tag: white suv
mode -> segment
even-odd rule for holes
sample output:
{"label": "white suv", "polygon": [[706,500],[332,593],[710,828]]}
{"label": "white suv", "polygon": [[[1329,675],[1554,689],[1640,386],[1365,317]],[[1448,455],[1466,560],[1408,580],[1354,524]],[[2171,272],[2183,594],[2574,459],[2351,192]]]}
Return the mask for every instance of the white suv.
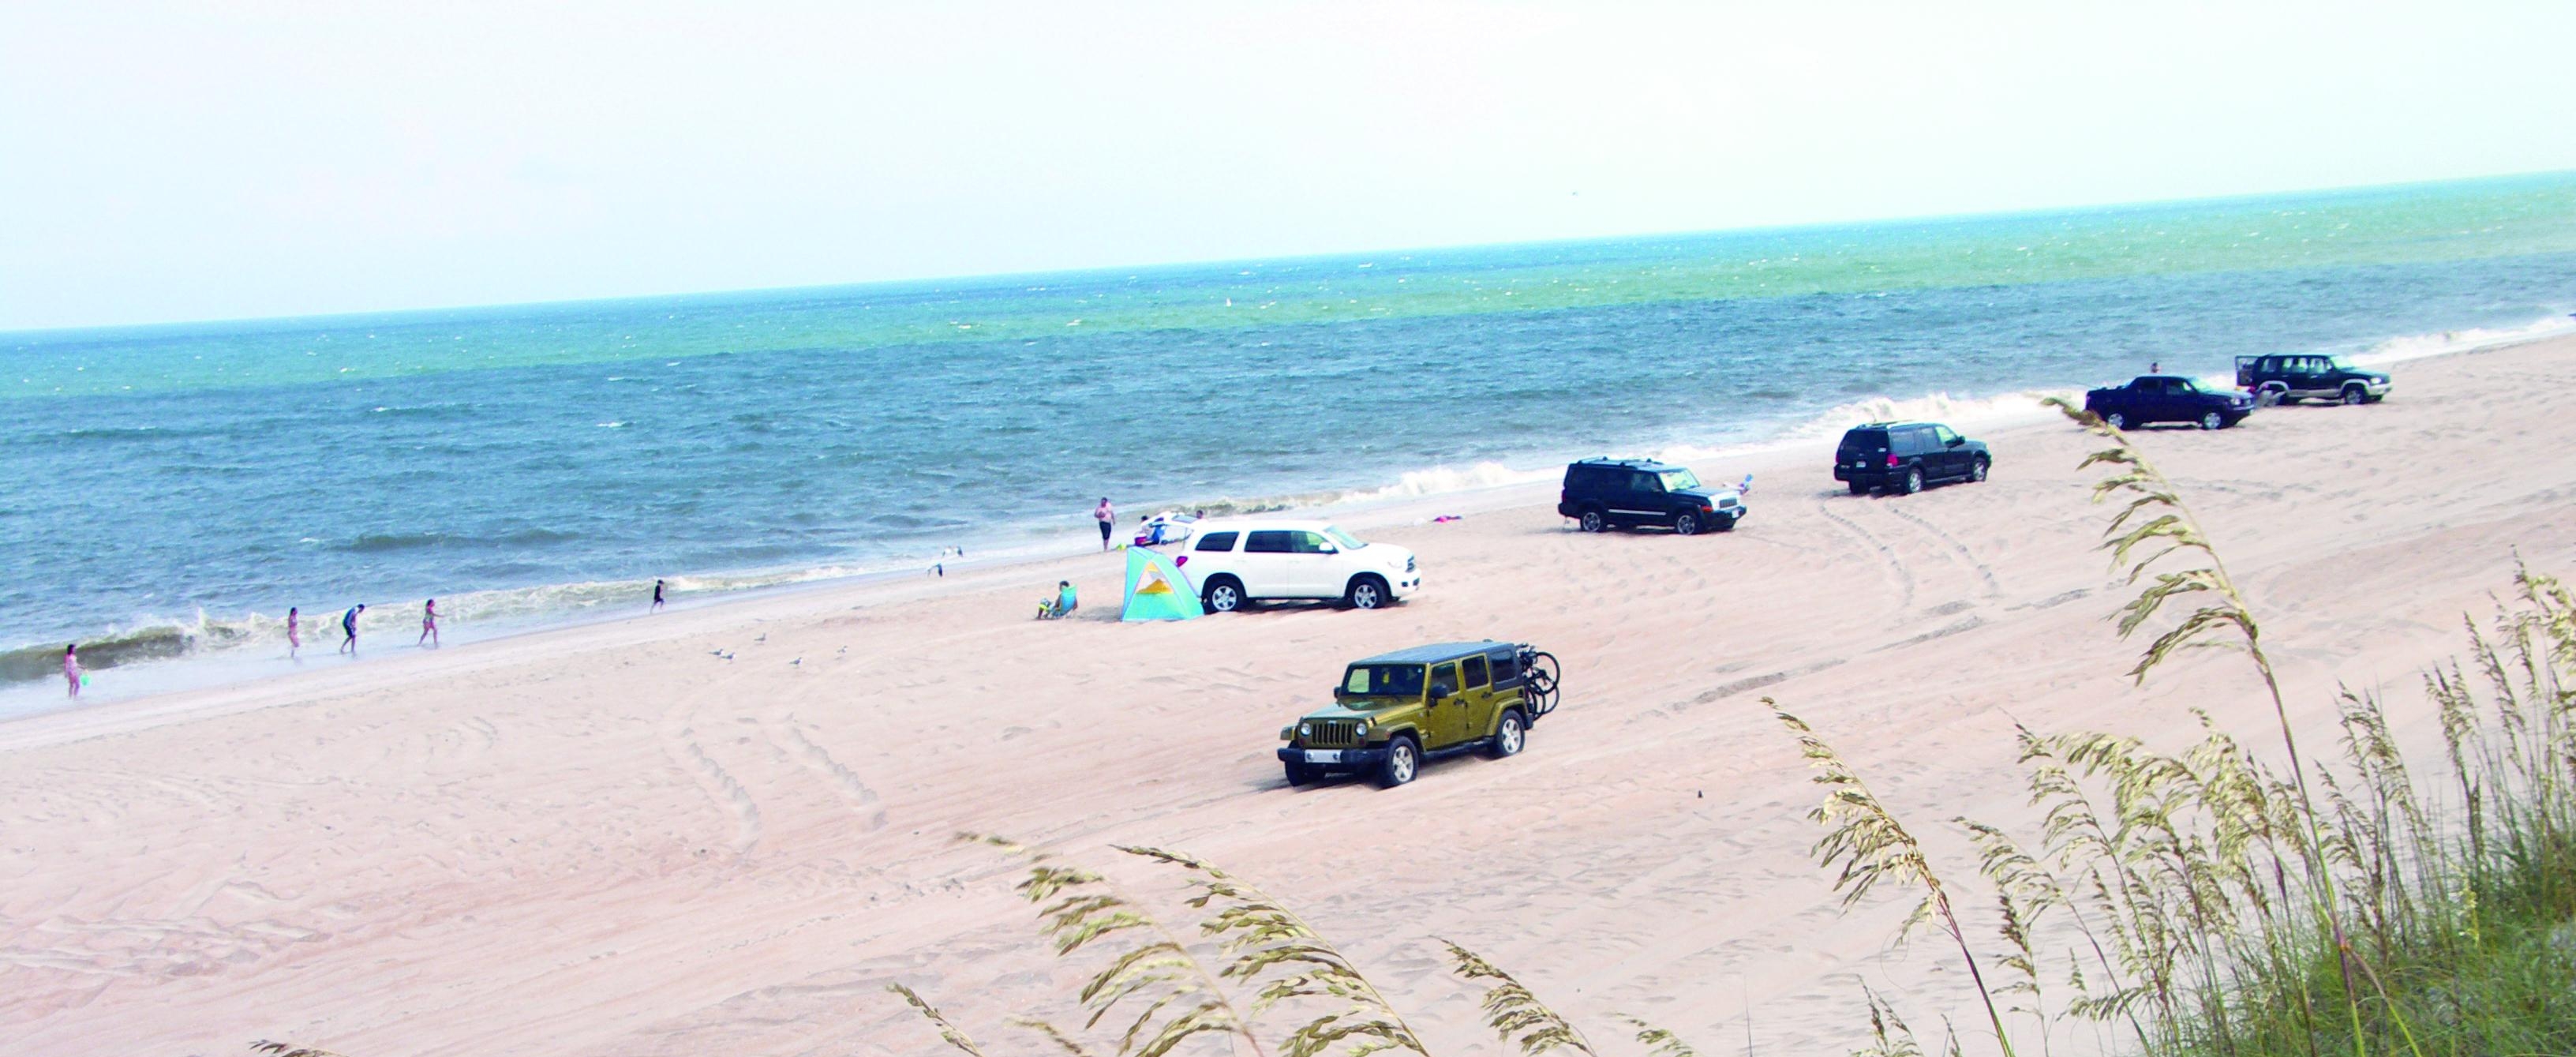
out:
{"label": "white suv", "polygon": [[1413,553],[1399,546],[1364,543],[1330,522],[1273,518],[1200,521],[1183,553],[1175,558],[1210,612],[1233,612],[1251,601],[1277,599],[1340,600],[1351,608],[1372,609],[1414,593],[1421,585]]}

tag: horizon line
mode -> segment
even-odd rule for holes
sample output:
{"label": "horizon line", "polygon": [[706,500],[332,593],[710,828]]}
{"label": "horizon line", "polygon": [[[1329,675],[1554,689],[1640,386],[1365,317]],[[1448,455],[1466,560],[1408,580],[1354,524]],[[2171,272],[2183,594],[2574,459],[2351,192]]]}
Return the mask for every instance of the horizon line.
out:
{"label": "horizon line", "polygon": [[1342,258],[1711,236],[2092,213],[2184,205],[2208,205],[2269,199],[2400,191],[2414,188],[2576,176],[2576,169],[2549,169],[2462,177],[2031,208],[1890,216],[1677,231],[1641,231],[1540,239],[1349,249],[1270,257],[1217,257],[1151,262],[1116,263],[1035,270],[984,272],[772,286],[649,292],[613,295],[348,310],[281,315],[226,316],[137,322],[0,328],[0,338],[96,331],[125,331],[562,307],[694,298],[712,298],[875,287],[915,286],[1204,267],[1322,261]]}

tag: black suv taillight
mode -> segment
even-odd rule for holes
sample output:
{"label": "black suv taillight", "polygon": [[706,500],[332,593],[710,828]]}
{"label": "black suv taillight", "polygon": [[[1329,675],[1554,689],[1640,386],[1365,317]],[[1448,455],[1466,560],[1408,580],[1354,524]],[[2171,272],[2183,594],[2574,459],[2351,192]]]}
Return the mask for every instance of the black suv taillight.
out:
{"label": "black suv taillight", "polygon": [[1887,457],[1885,465],[1891,469],[1900,465],[1900,460],[1898,456],[1891,451]]}

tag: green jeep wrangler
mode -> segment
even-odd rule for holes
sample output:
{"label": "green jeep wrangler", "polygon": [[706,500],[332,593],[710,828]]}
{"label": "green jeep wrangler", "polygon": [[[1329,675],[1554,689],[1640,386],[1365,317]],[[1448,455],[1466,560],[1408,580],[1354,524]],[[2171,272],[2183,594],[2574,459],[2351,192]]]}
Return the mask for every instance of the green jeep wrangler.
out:
{"label": "green jeep wrangler", "polygon": [[1520,753],[1532,723],[1554,707],[1556,674],[1554,657],[1512,644],[1488,641],[1426,645],[1352,662],[1334,692],[1335,704],[1310,713],[1280,734],[1290,744],[1278,750],[1290,786],[1302,786],[1331,773],[1367,773],[1387,788],[1413,781],[1423,761],[1480,747],[1498,759]]}

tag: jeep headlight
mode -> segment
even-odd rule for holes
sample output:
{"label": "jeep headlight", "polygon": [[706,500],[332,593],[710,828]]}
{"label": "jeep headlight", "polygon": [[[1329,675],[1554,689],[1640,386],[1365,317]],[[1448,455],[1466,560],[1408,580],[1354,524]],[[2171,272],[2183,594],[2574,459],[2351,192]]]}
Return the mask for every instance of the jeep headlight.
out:
{"label": "jeep headlight", "polygon": [[1370,727],[1370,722],[1363,720],[1357,723],[1355,730],[1355,734],[1360,737],[1365,737],[1369,731]]}
{"label": "jeep headlight", "polygon": [[1296,734],[1300,737],[1311,737],[1312,733],[1312,729],[1311,724],[1301,722],[1296,727]]}

